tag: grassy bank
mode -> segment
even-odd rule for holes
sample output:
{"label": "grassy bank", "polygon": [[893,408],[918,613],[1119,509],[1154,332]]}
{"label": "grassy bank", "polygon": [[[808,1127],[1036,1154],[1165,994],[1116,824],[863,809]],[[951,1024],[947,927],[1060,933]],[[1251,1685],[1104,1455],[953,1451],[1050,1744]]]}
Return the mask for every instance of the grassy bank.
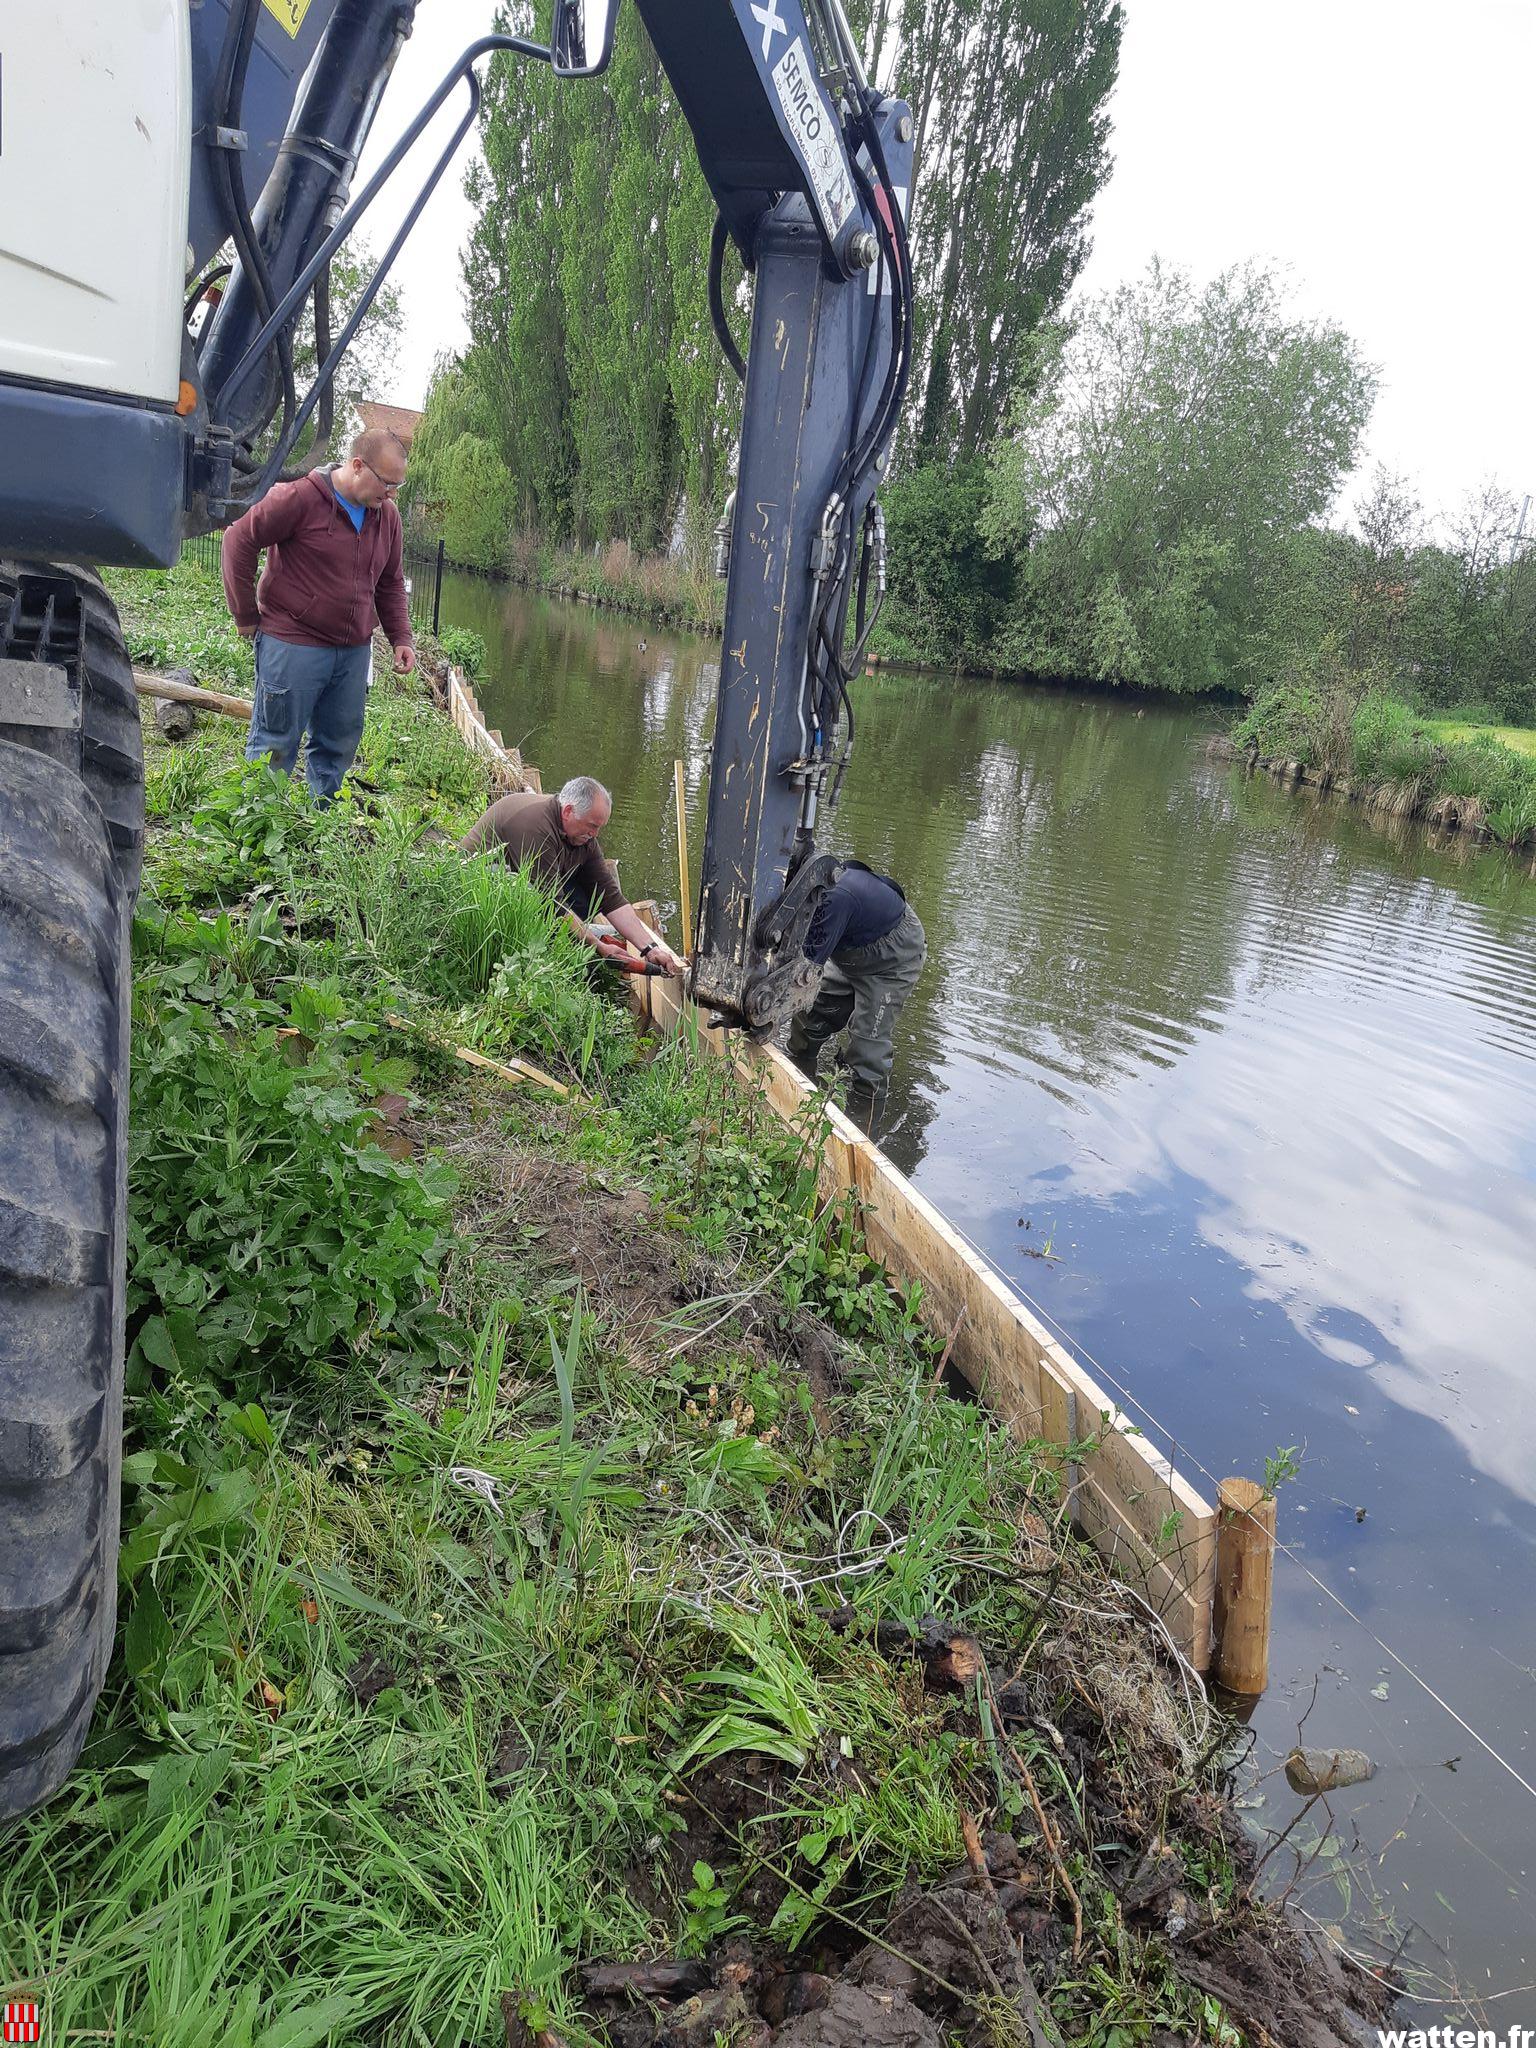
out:
{"label": "grassy bank", "polygon": [[[241,728],[218,720],[178,748],[147,735],[152,830],[136,934],[128,1380],[120,1643],[82,1765],[56,1802],[12,1831],[0,1880],[6,1996],[40,1996],[51,2035],[172,2048],[517,2048],[528,2042],[810,2043],[841,2038],[1032,2044],[1344,2040],[1344,1984],[1255,1893],[1255,1858],[1222,1794],[1229,1740],[1144,1614],[1062,1526],[1054,1460],[938,1390],[936,1346],[817,1193],[808,1144],[685,1039],[641,1054],[623,1011],[532,882],[463,861],[450,841],[486,799],[483,772],[413,686],[377,679],[358,773],[327,813],[240,756]],[[210,578],[119,578],[132,636],[162,633],[165,658],[237,662]],[[574,1090],[569,1099],[466,1072],[451,1045],[531,1058]],[[590,1969],[639,1957],[678,1961],[669,1995],[638,2006]]]}
{"label": "grassy bank", "polygon": [[[559,546],[525,533],[513,541],[504,572],[512,582],[556,598],[580,600],[674,628],[716,636],[723,630],[725,585],[711,570],[670,556],[638,554],[623,541],[612,541],[598,551]],[[914,667],[933,667],[898,606],[876,625],[869,648],[873,660]]]}
{"label": "grassy bank", "polygon": [[1500,725],[1469,718],[1462,718],[1453,713],[1445,717],[1427,718],[1424,723],[1441,739],[1449,742],[1492,740],[1517,752],[1530,759],[1536,760],[1536,729]]}
{"label": "grassy bank", "polygon": [[716,633],[723,629],[725,585],[708,569],[668,556],[640,556],[623,541],[612,541],[599,551],[561,546],[524,534],[513,542],[506,572],[515,583],[563,598],[575,598],[679,628]]}
{"label": "grassy bank", "polygon": [[1256,750],[1259,757],[1313,769],[1340,791],[1379,809],[1481,833],[1513,849],[1536,847],[1536,733],[1422,717],[1404,702],[1351,677],[1326,675],[1286,682],[1258,696],[1231,734],[1238,747]]}

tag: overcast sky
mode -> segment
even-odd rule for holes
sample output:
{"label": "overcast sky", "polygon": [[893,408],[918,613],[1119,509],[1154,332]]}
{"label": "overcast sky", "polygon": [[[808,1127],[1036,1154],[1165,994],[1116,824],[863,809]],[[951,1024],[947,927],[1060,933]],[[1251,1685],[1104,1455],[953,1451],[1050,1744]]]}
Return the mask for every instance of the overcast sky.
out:
{"label": "overcast sky", "polygon": [[[1292,272],[1300,309],[1339,320],[1380,369],[1382,384],[1366,453],[1414,476],[1432,513],[1491,476],[1520,493],[1536,488],[1536,413],[1531,366],[1536,280],[1531,251],[1531,94],[1536,75],[1536,0],[1128,0],[1119,83],[1111,105],[1114,170],[1093,211],[1093,253],[1076,291],[1104,289],[1141,272],[1153,252],[1204,279],[1245,257],[1275,259]],[[391,401],[420,405],[436,353],[461,348],[467,338],[457,257],[471,219],[458,164],[446,176],[397,264],[407,322]],[[370,171],[461,49],[491,26],[491,0],[426,0],[385,98],[363,169]],[[369,237],[381,249],[402,211],[383,195]]]}

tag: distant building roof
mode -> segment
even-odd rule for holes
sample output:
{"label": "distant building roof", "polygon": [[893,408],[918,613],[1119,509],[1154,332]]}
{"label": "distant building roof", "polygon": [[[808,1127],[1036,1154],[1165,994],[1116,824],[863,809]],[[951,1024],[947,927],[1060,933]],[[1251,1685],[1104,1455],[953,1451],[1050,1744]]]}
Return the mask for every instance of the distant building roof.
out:
{"label": "distant building roof", "polygon": [[409,450],[423,415],[421,411],[406,407],[365,400],[358,403],[358,412],[365,429],[384,429],[398,436],[405,448]]}

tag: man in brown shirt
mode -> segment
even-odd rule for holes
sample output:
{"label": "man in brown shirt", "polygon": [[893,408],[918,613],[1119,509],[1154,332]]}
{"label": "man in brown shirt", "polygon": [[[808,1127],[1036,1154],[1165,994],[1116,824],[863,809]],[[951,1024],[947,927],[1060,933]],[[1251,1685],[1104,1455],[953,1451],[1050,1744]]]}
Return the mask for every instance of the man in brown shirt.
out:
{"label": "man in brown shirt", "polygon": [[621,939],[635,946],[644,958],[675,977],[686,972],[686,962],[644,923],[625,899],[614,867],[603,855],[598,836],[611,815],[612,799],[605,787],[590,776],[578,776],[567,781],[555,797],[526,792],[507,795],[491,805],[459,845],[465,853],[476,854],[499,846],[509,866],[516,869],[528,861],[541,881],[553,887],[582,935],[603,955],[624,954],[625,947],[588,931],[587,922],[596,908]]}

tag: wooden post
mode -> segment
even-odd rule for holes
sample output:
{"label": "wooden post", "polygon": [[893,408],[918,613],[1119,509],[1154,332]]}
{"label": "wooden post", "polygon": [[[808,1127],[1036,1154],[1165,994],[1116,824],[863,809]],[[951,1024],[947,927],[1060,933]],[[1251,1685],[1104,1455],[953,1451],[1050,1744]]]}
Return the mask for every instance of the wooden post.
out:
{"label": "wooden post", "polygon": [[1267,1688],[1271,1618],[1276,1502],[1254,1481],[1231,1476],[1221,1482],[1218,1500],[1217,1565],[1214,1618],[1217,1643],[1216,1677],[1228,1690],[1241,1695],[1257,1695]]}
{"label": "wooden post", "polygon": [[211,691],[192,685],[182,684],[148,671],[135,668],[133,672],[136,692],[141,695],[186,704],[248,722],[252,707],[252,700],[231,694]]}
{"label": "wooden post", "polygon": [[677,820],[677,834],[680,886],[680,901],[683,953],[685,958],[690,957],[693,951],[692,932],[692,906],[688,862],[685,772],[684,762],[679,759],[674,761],[674,780]]}

